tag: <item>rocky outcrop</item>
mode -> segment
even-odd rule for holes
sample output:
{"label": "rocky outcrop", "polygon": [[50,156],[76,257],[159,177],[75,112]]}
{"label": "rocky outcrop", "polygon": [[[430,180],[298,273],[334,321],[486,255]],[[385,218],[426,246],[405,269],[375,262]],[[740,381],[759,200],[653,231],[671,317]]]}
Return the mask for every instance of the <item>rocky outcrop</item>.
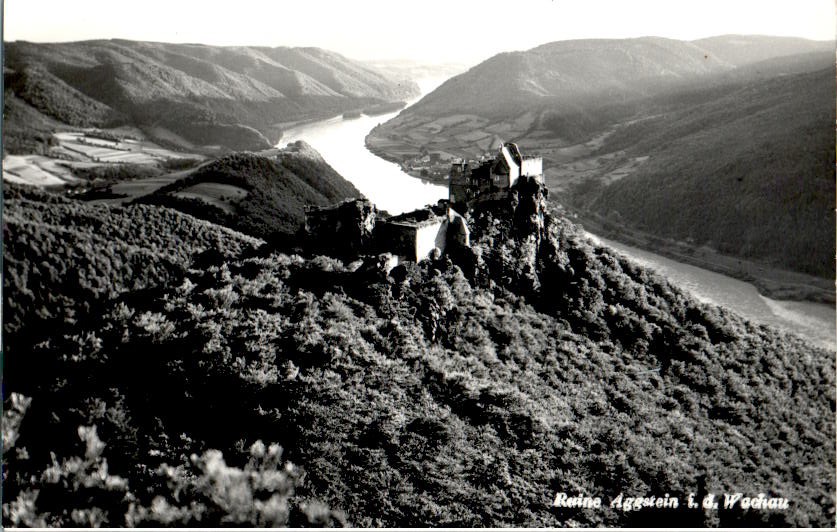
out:
{"label": "rocky outcrop", "polygon": [[504,196],[481,200],[467,213],[472,248],[462,253],[451,254],[451,258],[461,269],[465,276],[481,286],[501,286],[537,299],[542,287],[541,275],[542,263],[555,254],[556,243],[548,235],[550,220],[547,203],[548,191],[539,178],[522,177]]}
{"label": "rocky outcrop", "polygon": [[545,224],[544,218],[548,195],[548,190],[540,180],[532,177],[522,176],[510,191],[510,200],[513,212],[512,221],[515,234],[519,239],[534,239],[536,245],[540,243],[543,236]]}
{"label": "rocky outcrop", "polygon": [[305,215],[305,231],[308,236],[311,247],[321,252],[334,256],[356,256],[368,251],[373,243],[373,238],[377,217],[377,209],[368,199],[351,199],[333,206],[307,209]]}

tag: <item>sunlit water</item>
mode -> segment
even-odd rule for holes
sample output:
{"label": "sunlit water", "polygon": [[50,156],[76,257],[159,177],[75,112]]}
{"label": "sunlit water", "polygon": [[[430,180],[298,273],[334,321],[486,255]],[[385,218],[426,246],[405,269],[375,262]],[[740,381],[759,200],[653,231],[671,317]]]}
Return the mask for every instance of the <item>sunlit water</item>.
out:
{"label": "sunlit water", "polygon": [[[448,192],[446,187],[423,182],[404,173],[398,165],[378,157],[365,148],[365,137],[373,127],[396,116],[398,112],[371,117],[363,115],[359,118],[345,119],[341,116],[327,120],[299,126],[285,131],[277,147],[281,148],[294,141],[303,140],[315,148],[334,169],[347,179],[379,208],[394,214],[410,211],[428,204],[435,204],[439,199],[447,198]],[[435,88],[442,80],[431,79],[420,82],[423,94]]]}
{"label": "sunlit water", "polygon": [[[415,209],[447,197],[447,188],[425,183],[402,172],[399,166],[379,158],[366,149],[364,139],[373,127],[396,116],[397,112],[374,117],[363,116],[355,119],[335,118],[301,126],[287,130],[278,146],[282,147],[297,140],[304,140],[315,148],[331,166],[355,185],[360,191],[380,208],[395,214]],[[808,302],[780,301],[764,297],[751,284],[694,266],[674,261],[665,257],[590,234],[592,238],[626,255],[637,262],[658,272],[702,301],[726,307],[751,320],[795,332],[830,350],[837,348],[837,327],[835,323],[835,306]],[[421,80],[422,93],[428,92],[444,80]]]}

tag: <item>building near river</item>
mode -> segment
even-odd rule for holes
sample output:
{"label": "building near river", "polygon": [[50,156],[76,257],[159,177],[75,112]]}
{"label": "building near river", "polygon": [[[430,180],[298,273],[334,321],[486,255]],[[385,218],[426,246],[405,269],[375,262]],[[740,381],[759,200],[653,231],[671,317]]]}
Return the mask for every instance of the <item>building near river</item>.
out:
{"label": "building near river", "polygon": [[309,237],[310,246],[316,250],[343,257],[379,253],[391,254],[388,269],[400,262],[416,262],[433,255],[435,249],[442,253],[452,246],[470,246],[470,233],[465,219],[443,200],[437,205],[386,218],[379,217],[374,205],[366,199],[352,199],[332,206],[306,209],[305,231]]}
{"label": "building near river", "polygon": [[487,199],[498,199],[507,193],[521,177],[528,177],[543,183],[543,162],[541,157],[523,156],[515,143],[510,142],[501,145],[495,158],[484,161],[465,161],[453,163],[450,170],[449,193],[449,203],[464,212],[475,202]]}

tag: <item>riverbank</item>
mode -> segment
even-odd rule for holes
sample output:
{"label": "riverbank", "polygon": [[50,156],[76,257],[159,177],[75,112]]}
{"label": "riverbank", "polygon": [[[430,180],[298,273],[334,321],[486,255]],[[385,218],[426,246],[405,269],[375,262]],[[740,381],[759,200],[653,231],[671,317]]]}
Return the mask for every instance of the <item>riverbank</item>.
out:
{"label": "riverbank", "polygon": [[405,174],[427,183],[447,187],[448,185],[448,178],[451,162],[457,157],[451,156],[448,152],[449,159],[443,161],[438,159],[428,164],[422,163],[418,163],[420,168],[414,168],[410,166],[410,162],[417,163],[415,153],[404,152],[399,155],[393,155],[391,152],[391,147],[382,148],[379,142],[370,143],[368,136],[365,140],[365,146],[371,153],[380,158],[387,161],[398,165]]}
{"label": "riverbank", "polygon": [[386,115],[374,116],[363,115],[359,118],[345,119],[341,116],[288,129],[276,147],[280,147],[297,140],[303,140],[315,148],[331,166],[352,183],[379,208],[393,214],[410,211],[427,204],[435,204],[440,199],[447,197],[447,187],[436,186],[404,174],[398,165],[380,158],[365,148],[363,140],[368,131],[378,123],[395,117],[396,111]]}
{"label": "riverbank", "polygon": [[[762,295],[771,299],[835,304],[834,279],[827,279],[775,267],[759,262],[722,254],[706,247],[696,247],[683,242],[665,240],[651,234],[615,226],[613,222],[591,213],[572,212],[572,217],[592,232],[609,239],[659,254],[674,260],[702,268],[753,284]],[[394,140],[390,142],[383,136],[374,134],[376,127],[365,139],[366,148],[378,157],[399,165],[404,173],[422,181],[443,186],[448,186],[448,176],[423,175],[405,168],[403,162],[406,158],[414,155],[406,144]]]}
{"label": "riverbank", "polygon": [[[755,322],[797,333],[832,351],[835,345],[834,304],[828,298],[830,293],[824,285],[812,291],[807,286],[812,281],[804,276],[800,279],[777,276],[778,283],[770,283],[773,274],[760,265],[750,264],[748,275],[743,275],[731,267],[719,271],[718,265],[695,251],[692,256],[681,249],[678,254],[669,254],[670,259],[660,252],[656,258],[640,259],[662,267],[663,275],[702,300],[728,308]],[[404,172],[402,166],[379,149],[371,149],[366,140],[371,130],[379,123],[395,117],[394,113],[379,118],[366,116],[345,121],[342,117],[294,129],[282,141],[304,140],[318,150],[326,161],[375,204],[393,214],[410,211],[427,204],[432,204],[447,196],[447,181],[434,180],[438,185],[427,185],[427,180]],[[594,235],[602,237],[616,236],[609,245],[619,251],[620,237],[588,221],[575,217],[557,202],[553,202],[561,214],[587,226]],[[641,249],[650,247],[647,242],[635,240],[635,253],[626,253],[632,257],[643,254]],[[799,298],[807,301],[786,301]]]}
{"label": "riverbank", "polygon": [[773,267],[764,264],[719,253],[706,247],[696,248],[685,243],[666,240],[644,232],[614,227],[613,223],[593,214],[572,212],[572,219],[594,234],[667,257],[673,260],[722,274],[752,284],[763,296],[778,300],[801,301],[828,304],[835,304],[834,279],[826,279]]}

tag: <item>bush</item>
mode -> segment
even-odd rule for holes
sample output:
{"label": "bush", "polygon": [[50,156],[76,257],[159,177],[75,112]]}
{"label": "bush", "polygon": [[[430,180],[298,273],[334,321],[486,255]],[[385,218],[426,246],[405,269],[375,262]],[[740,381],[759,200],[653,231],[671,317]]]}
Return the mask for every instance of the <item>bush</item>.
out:
{"label": "bush", "polygon": [[[462,254],[464,269],[449,256],[384,270],[346,267],[327,257],[308,259],[269,251],[232,255],[206,253],[182,272],[182,278],[143,291],[126,289],[116,300],[104,298],[80,319],[21,335],[21,328],[6,327],[6,387],[32,398],[3,482],[14,515],[115,522],[128,511],[134,523],[197,525],[341,523],[341,515],[321,506],[343,510],[353,523],[364,526],[626,526],[677,523],[691,526],[708,522],[705,513],[684,508],[687,494],[751,489],[789,498],[793,503],[788,512],[718,512],[716,521],[727,525],[816,526],[833,524],[834,473],[834,355],[804,341],[701,304],[652,273],[595,246],[565,219],[546,216],[539,244],[522,234],[503,204],[473,212],[471,255]],[[107,462],[130,487],[113,506],[95,512],[84,490],[58,504],[42,498],[48,484],[44,461],[72,486],[72,479],[103,470],[99,457],[59,461],[50,456],[73,456],[66,439],[78,427],[95,425],[110,443]],[[669,494],[680,498],[681,508],[674,512],[568,511],[551,507],[556,492]],[[8,277],[16,300],[55,310],[46,297],[58,294],[72,302],[66,309],[81,307],[68,282],[51,282],[49,293],[30,281],[49,272],[50,260],[37,260],[38,271],[15,266]],[[64,249],[54,227],[33,241],[36,254],[9,234],[14,258]],[[65,200],[47,197],[32,209],[31,220],[46,220]],[[102,217],[79,218],[95,234],[112,230]],[[56,278],[94,279],[87,272],[92,261]],[[283,442],[284,448],[247,444],[257,440]],[[305,476],[281,463],[285,458],[305,469]]]}

